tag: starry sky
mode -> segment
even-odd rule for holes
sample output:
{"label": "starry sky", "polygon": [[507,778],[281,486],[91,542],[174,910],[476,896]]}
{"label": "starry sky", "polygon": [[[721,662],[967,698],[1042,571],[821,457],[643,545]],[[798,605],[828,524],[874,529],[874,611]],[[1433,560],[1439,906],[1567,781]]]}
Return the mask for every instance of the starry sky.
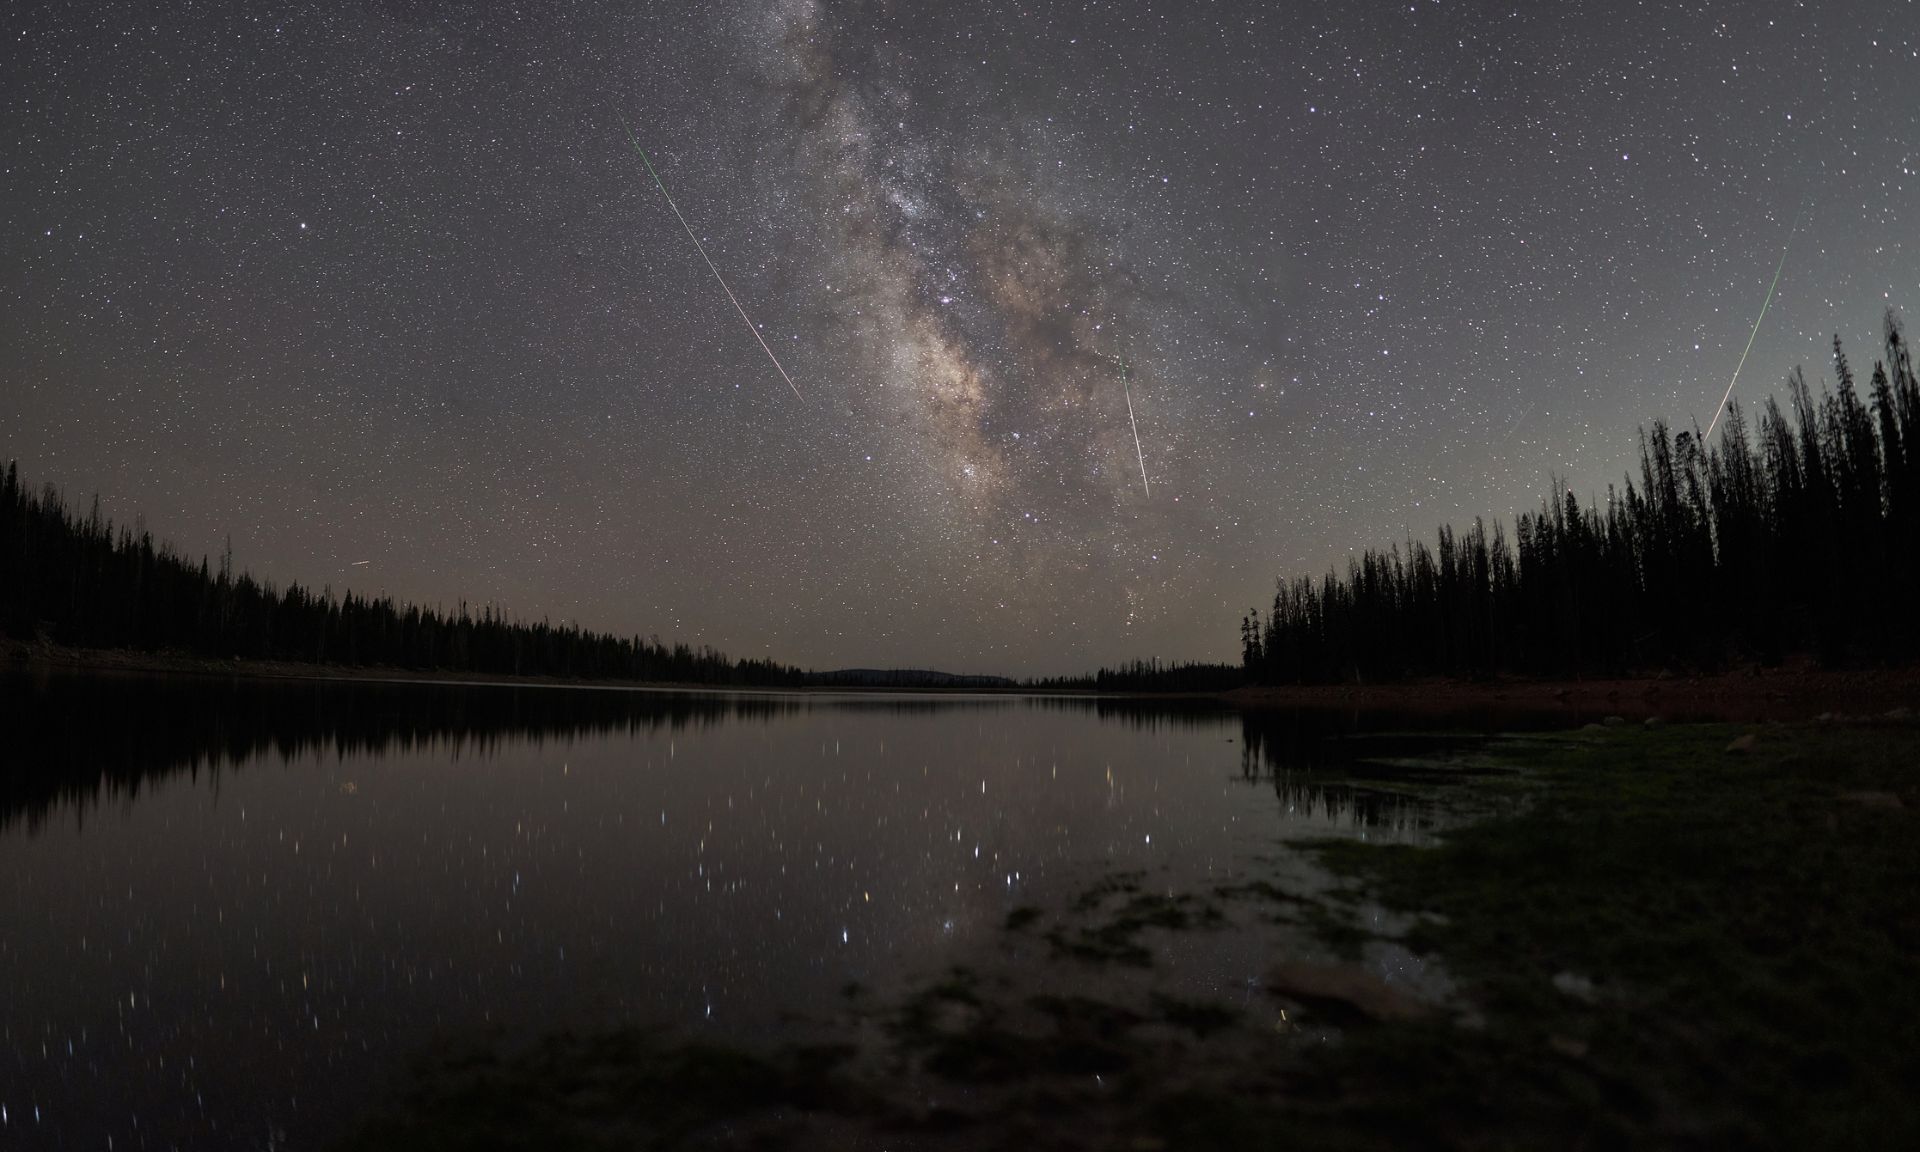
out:
{"label": "starry sky", "polygon": [[[0,30],[0,458],[200,555],[231,537],[237,563],[263,576],[685,640],[817,667],[892,665],[1050,675],[1136,657],[1234,659],[1238,619],[1283,573],[1322,572],[1352,550],[1534,506],[1556,474],[1585,495],[1620,480],[1643,422],[1710,420],[1791,233],[1784,274],[1735,395],[1755,402],[1800,363],[1819,379],[1836,332],[1869,363],[1885,308],[1920,308],[1920,6],[1909,0],[1802,3],[1126,2],[526,4],[377,0],[349,4],[121,3],[13,5]],[[634,154],[623,118],[795,389],[784,382]]]}

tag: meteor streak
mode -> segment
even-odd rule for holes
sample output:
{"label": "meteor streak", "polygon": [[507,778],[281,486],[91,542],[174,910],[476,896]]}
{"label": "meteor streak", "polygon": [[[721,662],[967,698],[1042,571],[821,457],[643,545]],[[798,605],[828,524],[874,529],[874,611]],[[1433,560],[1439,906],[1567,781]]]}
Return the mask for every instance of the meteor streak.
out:
{"label": "meteor streak", "polygon": [[1142,478],[1144,494],[1150,499],[1150,488],[1144,463],[1144,457],[1131,398],[1127,367],[1124,357],[1117,357],[1121,372],[1129,415],[1130,426],[1136,446],[1136,452]]}
{"label": "meteor streak", "polygon": [[1794,236],[1800,222],[1800,217],[1796,217],[1795,223],[1790,231],[1761,309],[1750,333],[1749,339],[1737,364],[1729,385],[1704,435],[1710,438],[1725,408],[1756,337],[1758,329],[1771,302]]}
{"label": "meteor streak", "polygon": [[1507,434],[1502,439],[1503,443],[1510,440],[1521,424],[1537,404],[1537,402],[1528,405],[1512,423]]}
{"label": "meteor streak", "polygon": [[709,257],[661,180],[624,117],[619,118],[633,147],[676,217],[682,225],[694,246],[727,297],[736,309],[781,376],[796,396],[804,402],[805,398],[794,383]]}

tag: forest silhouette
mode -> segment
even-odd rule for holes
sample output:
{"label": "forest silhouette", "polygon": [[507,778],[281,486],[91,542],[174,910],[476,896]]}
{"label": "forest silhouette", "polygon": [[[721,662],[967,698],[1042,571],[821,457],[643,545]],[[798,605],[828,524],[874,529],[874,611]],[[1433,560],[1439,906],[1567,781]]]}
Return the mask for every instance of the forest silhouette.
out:
{"label": "forest silhouette", "polygon": [[[1738,402],[1729,405],[1716,442],[1658,421],[1641,433],[1639,475],[1585,505],[1558,480],[1538,511],[1518,516],[1511,543],[1501,525],[1439,530],[1435,546],[1413,541],[1349,558],[1346,574],[1281,579],[1265,617],[1257,608],[1242,618],[1240,666],[1139,661],[1092,675],[1027,681],[1029,688],[1207,692],[1259,684],[1367,683],[1425,677],[1606,676],[1777,663],[1800,655],[1835,664],[1905,661],[1920,638],[1920,601],[1911,590],[1920,555],[1920,388],[1898,319],[1890,309],[1863,402],[1839,337],[1834,338],[1835,383],[1815,395],[1798,368],[1787,378],[1787,406],[1768,396],[1753,434]],[[217,564],[191,561],[143,529],[105,520],[97,497],[83,516],[50,485],[34,493],[12,463],[0,479],[0,633],[31,644],[420,671],[726,686],[1006,687],[1011,681],[916,671],[809,672],[770,660],[733,659],[711,648],[510,618],[493,607],[443,609],[290,583],[283,591],[234,568],[230,545]]]}
{"label": "forest silhouette", "polygon": [[1920,636],[1914,573],[1920,558],[1920,388],[1898,319],[1890,309],[1884,323],[1884,358],[1874,363],[1864,403],[1840,340],[1834,339],[1835,382],[1815,396],[1797,367],[1787,378],[1788,407],[1768,397],[1753,435],[1737,402],[1728,407],[1717,442],[1656,422],[1641,434],[1639,476],[1585,506],[1558,480],[1538,511],[1518,516],[1513,539],[1479,519],[1464,533],[1443,526],[1433,548],[1415,541],[1350,557],[1345,575],[1280,580],[1267,616],[1254,609],[1241,622],[1242,666],[1249,681],[1268,684],[1363,683],[1423,677],[1608,676],[1773,664],[1804,655],[1830,665],[1904,662]]}
{"label": "forest silhouette", "polygon": [[736,660],[710,648],[586,630],[576,625],[515,621],[488,605],[475,612],[464,600],[448,611],[353,593],[314,592],[295,582],[281,590],[233,567],[230,544],[217,565],[189,561],[145,530],[114,525],[102,516],[97,496],[85,516],[75,513],[51,484],[36,495],[22,482],[15,461],[0,480],[0,632],[21,640],[79,648],[183,652],[205,657],[465,673],[726,686],[799,686],[807,680],[802,670],[768,660]]}

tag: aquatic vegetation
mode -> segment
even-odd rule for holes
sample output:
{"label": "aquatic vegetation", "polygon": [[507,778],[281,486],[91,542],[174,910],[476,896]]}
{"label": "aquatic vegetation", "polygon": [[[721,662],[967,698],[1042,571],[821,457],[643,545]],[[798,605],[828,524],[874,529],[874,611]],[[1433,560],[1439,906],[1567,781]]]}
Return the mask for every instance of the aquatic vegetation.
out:
{"label": "aquatic vegetation", "polygon": [[[444,1060],[352,1147],[449,1147],[473,1133],[549,1124],[581,1148],[604,1132],[641,1133],[656,1143],[831,1147],[853,1131],[963,1135],[967,1143],[1034,1142],[1063,1146],[1270,1148],[1276,1130],[1307,1147],[1524,1147],[1566,1144],[1908,1147],[1919,1132],[1904,1089],[1920,1070],[1913,1039],[1920,1000],[1909,978],[1920,943],[1920,858],[1911,851],[1920,729],[1898,725],[1758,729],[1746,753],[1727,753],[1737,728],[1675,725],[1494,742],[1479,753],[1503,772],[1474,779],[1529,798],[1444,830],[1429,846],[1317,838],[1297,847],[1342,879],[1306,892],[1271,871],[1194,892],[1165,891],[1139,870],[1101,876],[1056,907],[1016,906],[1002,930],[1009,948],[1047,941],[1041,958],[953,968],[895,998],[850,995],[847,1008],[880,1043],[738,1052],[634,1036],[558,1041],[521,1056]],[[1155,959],[1161,946],[1220,947],[1275,918],[1319,934],[1316,956],[1279,956],[1244,1005],[1171,992]],[[1439,957],[1446,979],[1410,982],[1381,961],[1389,952],[1412,964]]]}

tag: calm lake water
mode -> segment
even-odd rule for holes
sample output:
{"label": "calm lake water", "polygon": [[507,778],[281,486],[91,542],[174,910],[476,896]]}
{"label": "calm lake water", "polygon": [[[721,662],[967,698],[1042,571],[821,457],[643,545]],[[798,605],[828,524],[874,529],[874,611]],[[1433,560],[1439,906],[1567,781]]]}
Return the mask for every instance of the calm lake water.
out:
{"label": "calm lake water", "polygon": [[[320,1147],[343,1133],[435,1042],[479,1038],[514,1044],[556,1031],[637,1025],[748,1042],[780,1039],[853,982],[885,993],[1001,946],[1011,909],[1055,906],[1117,869],[1171,885],[1233,880],[1257,864],[1271,872],[1287,838],[1322,834],[1421,839],[1436,817],[1417,797],[1323,781],[1393,717],[1262,715],[1069,699],[669,694],[513,687],[58,676],[0,681],[6,747],[0,805],[0,1147]],[[1223,997],[1242,995],[1272,958],[1273,942],[1208,939],[1166,944],[1169,964],[1189,988]]]}

